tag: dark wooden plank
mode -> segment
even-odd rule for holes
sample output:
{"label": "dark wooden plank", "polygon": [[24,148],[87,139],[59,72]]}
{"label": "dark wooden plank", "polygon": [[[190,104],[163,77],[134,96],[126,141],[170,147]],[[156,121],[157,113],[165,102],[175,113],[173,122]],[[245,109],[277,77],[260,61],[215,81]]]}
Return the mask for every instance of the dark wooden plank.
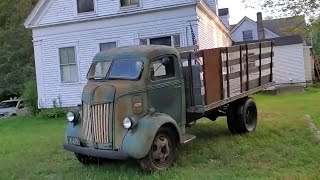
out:
{"label": "dark wooden plank", "polygon": [[274,54],[273,49],[273,43],[271,43],[271,52],[272,56],[271,57],[271,63],[272,65],[270,69],[270,76],[271,74],[270,79],[271,83],[273,80],[273,58]]}
{"label": "dark wooden plank", "polygon": [[242,52],[242,48],[240,48],[240,92],[243,93],[243,84],[242,86],[243,82],[243,68],[242,63],[243,65],[243,58],[242,60],[243,57]]}
{"label": "dark wooden plank", "polygon": [[246,45],[246,76],[247,78],[246,91],[250,90],[249,87],[249,79],[250,81],[249,73],[250,75],[249,70],[249,66],[248,51],[248,45]]}
{"label": "dark wooden plank", "polygon": [[[249,81],[249,88],[251,89],[259,87],[269,83],[271,83],[270,78],[271,75],[265,75],[267,76],[263,76],[261,79],[261,85],[259,85],[259,79],[256,79]],[[242,84],[245,85],[246,85],[246,83]]]}
{"label": "dark wooden plank", "polygon": [[260,54],[259,59],[259,86],[261,86],[262,78],[262,54],[261,56],[262,52],[262,47],[260,43],[259,52],[259,56]]}
{"label": "dark wooden plank", "polygon": [[228,47],[227,50],[223,51],[223,53],[227,51],[228,53],[232,53],[240,51],[241,46],[231,46],[233,47]]}
{"label": "dark wooden plank", "polygon": [[230,74],[229,69],[229,56],[228,49],[226,49],[227,53],[226,51],[226,62],[227,74],[226,78],[227,84],[227,96],[229,99],[230,95],[230,83],[229,72]]}
{"label": "dark wooden plank", "polygon": [[261,48],[265,48],[270,47],[272,46],[272,42],[270,41],[266,42],[262,42],[261,44]]}
{"label": "dark wooden plank", "polygon": [[256,43],[252,44],[247,44],[247,49],[250,50],[254,49],[258,49],[260,45],[259,43]]}
{"label": "dark wooden plank", "polygon": [[[229,59],[229,66],[232,66],[240,64],[240,58],[236,58],[238,59]],[[256,55],[248,56],[249,63],[250,62],[255,61],[260,59],[260,54]],[[272,53],[268,52],[270,53],[265,53],[261,54],[261,59],[263,59],[270,58],[272,55]],[[222,66],[225,67],[226,67],[226,63],[227,62],[223,61]]]}
{"label": "dark wooden plank", "polygon": [[190,56],[191,53],[191,58],[192,60],[197,59],[201,57],[203,57],[203,50],[199,50],[201,51],[190,52],[186,52],[180,53],[180,59],[183,61],[181,62],[186,61],[187,61]]}
{"label": "dark wooden plank", "polygon": [[222,65],[221,56],[221,48],[215,48],[217,49],[213,49],[205,50],[203,52],[204,54],[203,63],[204,61],[203,68],[206,94],[205,95],[206,103],[209,104],[219,101],[223,99],[224,99],[223,83],[222,68],[221,63]]}

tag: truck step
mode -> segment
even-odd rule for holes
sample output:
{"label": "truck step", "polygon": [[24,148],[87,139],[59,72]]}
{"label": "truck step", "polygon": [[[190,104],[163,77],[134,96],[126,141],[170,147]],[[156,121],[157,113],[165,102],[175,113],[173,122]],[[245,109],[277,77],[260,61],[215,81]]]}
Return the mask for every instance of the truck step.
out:
{"label": "truck step", "polygon": [[186,144],[196,139],[196,136],[188,134],[184,134],[182,137],[183,142],[182,140],[183,144]]}

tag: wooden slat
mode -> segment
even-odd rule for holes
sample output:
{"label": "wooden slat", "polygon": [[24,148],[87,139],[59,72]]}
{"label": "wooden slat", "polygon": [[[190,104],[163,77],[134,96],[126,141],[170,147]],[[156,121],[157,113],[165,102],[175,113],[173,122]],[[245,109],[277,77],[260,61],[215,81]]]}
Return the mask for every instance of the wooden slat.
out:
{"label": "wooden slat", "polygon": [[256,43],[252,44],[247,44],[247,46],[248,50],[257,49],[259,48],[260,44],[259,43]]}
{"label": "wooden slat", "polygon": [[[249,90],[259,87],[259,79],[255,79],[250,81],[249,82]],[[266,84],[271,83],[270,78],[271,75],[269,74],[270,75],[263,76],[261,79],[261,86]],[[246,85],[245,83],[242,85]]]}
{"label": "wooden slat", "polygon": [[273,47],[272,46],[272,42],[270,41],[266,42],[262,42],[261,44],[261,48]]}
{"label": "wooden slat", "polygon": [[229,53],[237,52],[240,51],[241,46],[231,46],[233,47],[228,47],[228,48],[222,51],[222,53],[228,52]]}
{"label": "wooden slat", "polygon": [[[236,72],[229,74],[229,79],[235,79],[240,77],[241,75],[241,71],[237,71],[239,72]],[[249,69],[249,74],[259,72],[259,65],[258,67],[250,68]],[[271,63],[267,64],[261,66],[262,71],[265,70],[270,69],[272,67],[271,64]],[[243,70],[242,72],[243,74],[246,73],[246,70]],[[226,77],[228,76],[224,75],[224,79],[228,78]]]}
{"label": "wooden slat", "polygon": [[201,51],[191,52],[186,52],[180,53],[180,59],[183,61],[181,62],[186,61],[187,61],[191,53],[191,59],[194,59],[192,60],[203,57],[203,50],[199,50]]}
{"label": "wooden slat", "polygon": [[199,46],[198,45],[194,45],[192,46],[182,47],[176,48],[178,52],[195,51],[199,49]]}

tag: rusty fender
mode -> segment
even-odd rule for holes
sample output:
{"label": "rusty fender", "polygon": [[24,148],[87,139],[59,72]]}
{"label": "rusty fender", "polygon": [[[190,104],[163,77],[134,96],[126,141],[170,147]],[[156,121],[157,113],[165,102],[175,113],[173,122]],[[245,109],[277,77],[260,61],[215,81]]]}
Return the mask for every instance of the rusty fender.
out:
{"label": "rusty fender", "polygon": [[181,142],[181,133],[179,127],[174,119],[173,119],[169,116],[165,114],[159,113],[153,113],[155,114],[145,116],[138,121],[138,124],[136,128],[128,132],[124,139],[122,147],[122,150],[129,155],[129,157],[136,159],[140,159],[145,157],[148,153],[151,147],[156,134],[160,127],[165,124],[169,123],[173,125],[176,129],[179,135],[179,139]]}

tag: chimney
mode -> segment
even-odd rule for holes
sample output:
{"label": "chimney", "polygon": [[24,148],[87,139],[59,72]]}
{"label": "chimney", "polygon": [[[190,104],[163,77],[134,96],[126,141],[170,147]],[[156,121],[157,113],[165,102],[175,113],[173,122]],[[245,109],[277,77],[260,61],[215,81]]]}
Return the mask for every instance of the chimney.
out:
{"label": "chimney", "polygon": [[263,24],[262,18],[262,14],[263,13],[259,12],[257,14],[257,25],[258,39],[261,40],[265,39],[265,34]]}

